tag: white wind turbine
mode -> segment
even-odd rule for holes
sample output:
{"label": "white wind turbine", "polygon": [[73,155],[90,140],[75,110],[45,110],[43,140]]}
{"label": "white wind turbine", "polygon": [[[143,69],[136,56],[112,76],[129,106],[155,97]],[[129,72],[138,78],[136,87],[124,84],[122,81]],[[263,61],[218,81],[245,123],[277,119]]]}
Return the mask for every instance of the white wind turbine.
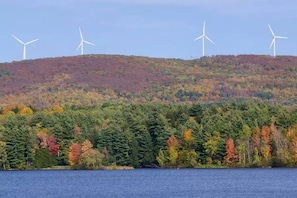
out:
{"label": "white wind turbine", "polygon": [[205,20],[203,26],[203,31],[202,35],[198,37],[195,39],[193,40],[195,41],[201,39],[202,39],[202,56],[205,56],[205,51],[204,53],[205,49],[204,48],[205,38],[213,44],[215,44],[207,35],[206,37],[205,30]]}
{"label": "white wind turbine", "polygon": [[78,47],[77,46],[77,51],[80,47],[81,49],[81,55],[85,54],[84,53],[84,48],[83,47],[84,43],[91,45],[95,46],[93,45],[96,45],[88,41],[84,40],[81,30],[80,26],[79,28],[80,36],[81,37],[81,41]]}
{"label": "white wind turbine", "polygon": [[270,50],[273,44],[274,50],[274,57],[276,57],[276,39],[286,39],[289,37],[280,36],[276,36],[273,31],[270,25],[268,23],[268,26],[272,34],[273,38],[269,48]]}
{"label": "white wind turbine", "polygon": [[13,37],[24,46],[23,49],[23,58],[25,61],[26,57],[26,46],[32,43],[37,41],[38,40],[40,39],[36,39],[25,43],[15,36],[13,34],[12,37]]}

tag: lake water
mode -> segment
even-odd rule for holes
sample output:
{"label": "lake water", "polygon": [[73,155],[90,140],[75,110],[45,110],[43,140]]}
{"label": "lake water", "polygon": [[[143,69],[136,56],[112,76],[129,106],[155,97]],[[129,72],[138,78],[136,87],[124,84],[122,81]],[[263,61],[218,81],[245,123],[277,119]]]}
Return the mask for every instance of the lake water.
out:
{"label": "lake water", "polygon": [[74,171],[70,170],[52,171],[6,171],[0,172],[0,197],[18,198],[19,197],[24,198],[28,197],[32,198],[36,197],[40,198],[83,197],[89,198],[93,197],[132,198],[140,197],[167,198],[175,198],[200,197],[198,198],[223,197],[234,198],[251,197],[272,198],[297,197],[297,169],[137,169],[135,170],[118,170],[110,171],[106,170],[94,171]]}

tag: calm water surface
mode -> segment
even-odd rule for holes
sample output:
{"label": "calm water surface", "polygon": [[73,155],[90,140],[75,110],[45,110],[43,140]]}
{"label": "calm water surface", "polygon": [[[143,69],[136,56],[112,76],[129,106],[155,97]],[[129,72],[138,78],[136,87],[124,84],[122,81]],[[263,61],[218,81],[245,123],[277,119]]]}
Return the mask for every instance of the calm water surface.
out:
{"label": "calm water surface", "polygon": [[201,197],[226,197],[230,198],[247,197],[265,197],[270,198],[277,197],[297,197],[297,169],[137,169],[135,170],[109,171],[73,171],[69,170],[57,171],[8,171],[0,172],[0,197],[8,197],[12,198],[25,197],[52,197],[50,198],[59,197],[119,197],[121,198],[126,197],[130,198],[139,197],[168,197],[172,198]]}

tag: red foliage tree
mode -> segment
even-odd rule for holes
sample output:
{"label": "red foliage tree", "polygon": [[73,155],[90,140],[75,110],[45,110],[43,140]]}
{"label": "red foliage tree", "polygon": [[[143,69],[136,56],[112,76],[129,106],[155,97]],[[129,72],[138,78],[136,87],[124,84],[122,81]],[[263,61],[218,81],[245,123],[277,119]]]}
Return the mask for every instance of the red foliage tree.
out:
{"label": "red foliage tree", "polygon": [[56,142],[56,140],[54,136],[52,135],[47,138],[48,149],[52,154],[57,155],[58,155],[59,146]]}
{"label": "red foliage tree", "polygon": [[176,149],[175,148],[177,147],[178,143],[178,142],[177,138],[173,135],[172,135],[168,138],[167,143],[167,149],[170,150],[170,148]]}

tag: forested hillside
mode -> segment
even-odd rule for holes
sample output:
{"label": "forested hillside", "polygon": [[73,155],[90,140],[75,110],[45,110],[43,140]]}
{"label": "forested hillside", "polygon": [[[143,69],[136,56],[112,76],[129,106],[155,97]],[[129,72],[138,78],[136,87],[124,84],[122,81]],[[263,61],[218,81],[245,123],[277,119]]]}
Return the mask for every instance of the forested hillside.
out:
{"label": "forested hillside", "polygon": [[82,56],[32,60],[0,64],[0,169],[29,169],[51,167],[57,165],[88,169],[98,169],[108,166],[157,167],[265,167],[269,166],[297,167],[297,138],[296,75],[297,57],[276,57],[248,55],[204,57],[196,60],[162,59],[130,56],[102,55]]}
{"label": "forested hillside", "polygon": [[0,64],[0,103],[2,107],[12,104],[21,104],[30,105],[36,108],[49,107],[53,104],[63,106],[70,105],[86,106],[108,102],[140,103],[153,102],[161,102],[188,103],[197,102],[201,103],[220,102],[232,99],[261,99],[276,104],[295,105],[297,91],[296,87],[297,81],[296,75],[297,57],[282,56],[275,58],[268,56],[249,55],[205,57],[195,60],[166,59],[130,56],[106,55],[87,55],[83,56],[40,59]]}

